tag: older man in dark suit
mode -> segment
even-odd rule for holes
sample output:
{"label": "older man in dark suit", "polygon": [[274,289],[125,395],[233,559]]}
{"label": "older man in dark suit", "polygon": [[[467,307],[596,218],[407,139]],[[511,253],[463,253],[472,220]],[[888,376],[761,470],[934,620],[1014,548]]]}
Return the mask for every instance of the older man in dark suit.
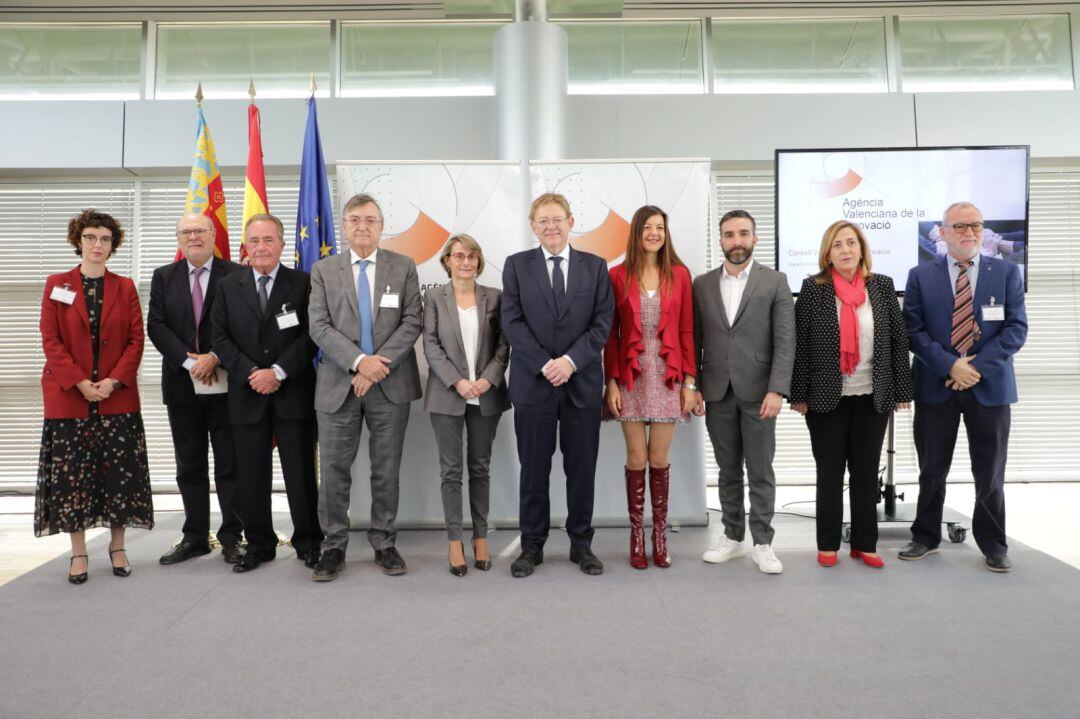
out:
{"label": "older man in dark suit", "polygon": [[985,227],[981,211],[971,203],[959,202],[946,209],[942,230],[949,254],[913,268],[909,273],[903,307],[910,347],[915,356],[913,371],[915,394],[914,434],[920,469],[917,514],[911,528],[912,541],[898,553],[901,560],[918,560],[937,551],[941,538],[941,525],[946,486],[961,417],[966,427],[976,494],[972,531],[989,570],[1004,573],[1011,569],[1005,530],[1004,478],[1012,405],[1018,400],[1013,357],[1025,343],[1028,329],[1021,269],[1010,262],[980,254]]}
{"label": "older man in dark suit", "polygon": [[287,268],[280,263],[284,233],[281,221],[271,215],[254,215],[244,229],[251,269],[234,273],[222,281],[213,311],[213,346],[229,374],[228,404],[238,456],[242,515],[248,542],[247,553],[232,570],[243,573],[258,568],[262,562],[275,559],[277,542],[271,515],[272,449],[276,438],[293,526],[292,545],[299,559],[312,568],[318,560],[322,534],[317,515],[317,495],[314,465],[314,346],[308,335],[307,311],[310,280],[306,273]]}
{"label": "older man in dark suit", "polygon": [[212,306],[221,280],[242,268],[238,264],[214,257],[215,231],[209,216],[191,213],[179,218],[176,227],[177,245],[184,258],[156,269],[152,276],[147,325],[149,337],[162,356],[162,397],[167,409],[177,469],[176,479],[185,511],[182,541],[159,559],[166,566],[209,553],[210,512],[208,450],[211,444],[214,450],[214,478],[222,522],[216,534],[226,563],[237,564],[244,553],[239,544],[243,527],[239,507],[234,440],[228,416],[227,398],[212,340]]}
{"label": "older man in dark suit", "polygon": [[571,543],[570,558],[585,574],[600,575],[604,566],[591,550],[593,500],[603,386],[601,352],[609,336],[615,304],[605,261],[599,257],[570,248],[568,240],[574,221],[566,198],[549,192],[534,200],[530,213],[531,227],[541,246],[509,257],[503,272],[502,329],[511,347],[509,397],[515,409],[515,427],[520,465],[520,506],[521,554],[510,566],[513,577],[529,576],[543,560],[543,549],[550,527],[549,475],[557,438],[563,455],[568,510],[566,527]]}

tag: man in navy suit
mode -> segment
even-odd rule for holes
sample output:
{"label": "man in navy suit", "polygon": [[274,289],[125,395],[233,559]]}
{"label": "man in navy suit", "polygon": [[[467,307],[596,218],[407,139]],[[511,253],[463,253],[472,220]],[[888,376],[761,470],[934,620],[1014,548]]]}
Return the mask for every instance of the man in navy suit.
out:
{"label": "man in navy suit", "polygon": [[503,271],[502,329],[511,347],[508,395],[515,409],[515,427],[520,466],[520,508],[521,554],[510,566],[513,577],[528,577],[543,560],[543,547],[550,529],[549,477],[557,435],[566,476],[567,514],[566,529],[571,541],[570,559],[587,575],[601,575],[604,566],[591,550],[594,483],[599,441],[600,413],[604,381],[600,354],[608,338],[614,310],[613,293],[604,259],[569,247],[568,239],[575,220],[564,196],[548,192],[535,199],[530,210],[531,227],[541,246],[509,257]]}
{"label": "man in navy suit", "polygon": [[972,521],[973,534],[990,570],[1003,573],[1011,570],[1005,530],[1004,477],[1012,404],[1018,400],[1012,356],[1023,346],[1027,333],[1023,278],[1017,265],[980,254],[985,228],[980,210],[968,202],[952,204],[945,212],[942,234],[949,254],[911,269],[905,290],[904,313],[911,350],[914,354],[913,373],[915,392],[914,434],[920,469],[917,514],[912,526],[912,541],[899,552],[900,559],[917,560],[937,551],[941,538],[941,524],[946,485],[961,416],[966,428],[977,498]]}

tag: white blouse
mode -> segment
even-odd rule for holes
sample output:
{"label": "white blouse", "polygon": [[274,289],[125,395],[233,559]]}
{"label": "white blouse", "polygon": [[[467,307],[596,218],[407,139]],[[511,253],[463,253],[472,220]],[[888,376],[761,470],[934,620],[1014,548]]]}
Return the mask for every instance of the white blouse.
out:
{"label": "white blouse", "polygon": [[[873,356],[873,335],[874,325],[872,309],[869,296],[856,310],[859,326],[859,361],[852,375],[842,375],[843,384],[841,396],[847,396],[872,394],[873,390],[872,364]],[[841,302],[838,297],[836,301],[838,320],[842,306]]]}
{"label": "white blouse", "polygon": [[[463,343],[469,371],[469,381],[477,381],[476,359],[479,331],[477,305],[467,308],[458,307],[459,321]],[[468,399],[466,404],[479,405],[479,398]]]}

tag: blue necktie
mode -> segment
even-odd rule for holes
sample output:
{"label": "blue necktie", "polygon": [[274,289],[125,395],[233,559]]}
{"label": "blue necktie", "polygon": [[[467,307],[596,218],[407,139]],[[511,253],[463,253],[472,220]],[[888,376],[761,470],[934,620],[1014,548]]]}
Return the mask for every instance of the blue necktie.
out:
{"label": "blue necktie", "polygon": [[368,355],[374,354],[372,329],[373,325],[371,299],[369,284],[366,274],[366,268],[371,262],[367,260],[360,260],[357,288],[358,296],[360,349],[363,354]]}
{"label": "blue necktie", "polygon": [[557,312],[561,314],[565,300],[565,282],[561,264],[563,257],[555,256],[550,259],[554,262],[552,274],[552,285],[555,304]]}

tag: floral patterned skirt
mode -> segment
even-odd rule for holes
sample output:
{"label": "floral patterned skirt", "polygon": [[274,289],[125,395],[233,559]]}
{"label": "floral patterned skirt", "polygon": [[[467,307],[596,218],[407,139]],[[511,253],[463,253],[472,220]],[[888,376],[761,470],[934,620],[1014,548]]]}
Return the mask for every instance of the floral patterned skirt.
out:
{"label": "floral patterned skirt", "polygon": [[42,433],[34,521],[35,536],[44,536],[64,532],[78,532],[95,527],[129,527],[152,529],[154,522],[144,427],[140,412],[114,415],[94,414],[84,419],[45,419]]}

